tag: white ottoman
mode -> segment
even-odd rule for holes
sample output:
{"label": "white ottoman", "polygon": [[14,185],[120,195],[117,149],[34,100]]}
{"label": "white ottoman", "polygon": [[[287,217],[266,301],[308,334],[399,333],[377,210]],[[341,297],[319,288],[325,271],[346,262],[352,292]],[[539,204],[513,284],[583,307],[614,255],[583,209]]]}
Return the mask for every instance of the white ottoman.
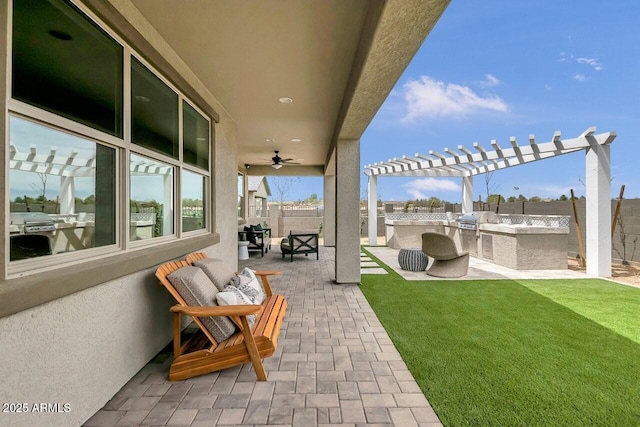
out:
{"label": "white ottoman", "polygon": [[249,241],[244,241],[240,240],[239,242],[238,240],[238,260],[245,260],[249,259],[249,254],[248,249]]}

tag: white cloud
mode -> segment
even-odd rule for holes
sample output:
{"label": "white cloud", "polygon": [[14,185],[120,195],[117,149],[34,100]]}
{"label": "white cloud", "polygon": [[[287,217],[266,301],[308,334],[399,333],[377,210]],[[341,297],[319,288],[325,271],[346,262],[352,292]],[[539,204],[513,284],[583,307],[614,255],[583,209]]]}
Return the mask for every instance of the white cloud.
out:
{"label": "white cloud", "polygon": [[586,81],[586,76],[583,74],[577,74],[573,76],[573,79],[577,81],[582,82]]}
{"label": "white cloud", "polygon": [[603,68],[598,59],[594,58],[591,58],[581,57],[576,59],[577,62],[581,64],[586,64],[591,66],[597,71],[601,71]]}
{"label": "white cloud", "polygon": [[406,102],[407,114],[402,120],[406,122],[421,118],[448,117],[460,118],[482,110],[489,110],[503,112],[508,111],[508,106],[502,99],[496,96],[483,97],[477,94],[469,87],[455,84],[437,81],[427,76],[423,76],[418,80],[409,81],[404,86],[404,97]]}
{"label": "white cloud", "polygon": [[416,179],[402,185],[406,188],[406,192],[411,195],[415,199],[424,199],[431,197],[432,193],[436,192],[457,191],[461,191],[461,186],[456,182],[447,179],[431,178],[424,178]]}
{"label": "white cloud", "polygon": [[501,81],[497,78],[491,74],[487,74],[485,80],[480,82],[479,85],[484,88],[493,87],[497,86],[501,84]]}

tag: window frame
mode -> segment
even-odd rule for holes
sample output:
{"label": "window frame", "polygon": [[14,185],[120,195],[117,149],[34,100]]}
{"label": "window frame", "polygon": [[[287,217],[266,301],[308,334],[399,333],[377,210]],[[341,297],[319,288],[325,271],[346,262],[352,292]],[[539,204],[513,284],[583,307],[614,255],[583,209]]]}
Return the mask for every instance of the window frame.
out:
{"label": "window frame", "polygon": [[[135,43],[128,44],[118,35],[118,30],[126,32],[127,24],[106,24],[86,5],[76,0],[68,1],[123,48],[122,91],[122,138],[118,137],[13,98],[11,81],[13,22],[12,18],[13,2],[7,2],[8,19],[5,23],[8,36],[4,48],[7,54],[6,65],[7,70],[5,120],[5,182],[8,182],[10,170],[8,166],[10,132],[9,119],[13,116],[116,149],[115,169],[116,195],[115,244],[94,248],[13,261],[9,261],[9,221],[10,198],[9,185],[5,186],[5,202],[4,240],[5,256],[0,284],[28,282],[39,277],[43,273],[81,263],[91,264],[91,260],[97,260],[103,266],[105,259],[115,260],[124,257],[128,259],[139,257],[141,265],[147,265],[152,256],[143,261],[137,252],[157,248],[162,260],[168,259],[166,253],[175,251],[162,246],[173,243],[176,251],[183,252],[178,247],[202,248],[219,242],[220,238],[214,229],[213,212],[213,188],[214,125],[218,120],[217,114],[206,104],[213,114],[207,114],[182,90],[175,85],[135,50]],[[177,94],[178,111],[179,153],[178,160],[156,151],[137,145],[132,141],[131,58],[136,58],[152,73]],[[173,166],[173,234],[134,242],[129,240],[130,214],[130,184],[129,161],[131,154],[141,155]],[[208,122],[208,170],[203,169],[183,162],[183,102],[195,109]],[[182,169],[204,176],[204,199],[203,203],[205,228],[182,232],[182,205],[181,182]],[[123,270],[112,275],[114,279],[140,270],[132,264],[130,271]],[[84,289],[109,280],[108,276],[103,280],[99,278],[89,280]],[[151,49],[150,56],[158,55],[157,51],[139,42],[141,51]],[[186,82],[180,81],[188,92],[195,93],[194,89]],[[69,293],[62,289],[59,296],[45,297],[47,301]],[[7,289],[0,285],[0,298]],[[4,310],[0,310],[0,317],[4,315]]]}

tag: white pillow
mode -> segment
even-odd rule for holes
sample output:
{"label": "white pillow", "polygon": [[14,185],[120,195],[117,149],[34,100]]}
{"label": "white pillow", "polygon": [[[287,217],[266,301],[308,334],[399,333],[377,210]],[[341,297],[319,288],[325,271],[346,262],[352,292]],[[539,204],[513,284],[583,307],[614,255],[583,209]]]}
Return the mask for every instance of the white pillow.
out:
{"label": "white pillow", "polygon": [[254,271],[246,267],[241,273],[231,279],[230,286],[234,286],[252,300],[253,303],[258,304],[262,304],[266,298],[266,293],[259,279],[255,275]]}
{"label": "white pillow", "polygon": [[[251,298],[250,298],[237,288],[233,286],[227,286],[224,291],[216,293],[216,300],[219,306],[246,305],[255,305]],[[255,322],[256,314],[246,316],[250,327],[252,328]]]}

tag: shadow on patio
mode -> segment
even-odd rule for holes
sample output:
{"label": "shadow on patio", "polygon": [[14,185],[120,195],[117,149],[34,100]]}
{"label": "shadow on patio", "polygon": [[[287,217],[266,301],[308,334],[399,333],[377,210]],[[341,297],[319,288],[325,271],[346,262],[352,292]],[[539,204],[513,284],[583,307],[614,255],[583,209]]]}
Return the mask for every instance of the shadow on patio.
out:
{"label": "shadow on patio", "polygon": [[134,377],[106,406],[87,422],[86,426],[109,425],[135,425],[139,424],[207,426],[216,425],[290,425],[306,427],[329,424],[384,424],[402,426],[441,424],[357,285],[339,285],[334,283],[334,249],[321,247],[319,262],[314,257],[295,256],[292,263],[289,258],[282,259],[280,249],[276,247],[262,258],[253,256],[248,260],[240,262],[239,270],[246,266],[258,270],[282,270],[282,275],[273,277],[271,283],[274,292],[284,294],[289,302],[276,353],[264,361],[268,376],[267,382],[257,382],[250,364],[183,381],[169,382],[167,376],[171,356],[169,352],[160,354]]}

